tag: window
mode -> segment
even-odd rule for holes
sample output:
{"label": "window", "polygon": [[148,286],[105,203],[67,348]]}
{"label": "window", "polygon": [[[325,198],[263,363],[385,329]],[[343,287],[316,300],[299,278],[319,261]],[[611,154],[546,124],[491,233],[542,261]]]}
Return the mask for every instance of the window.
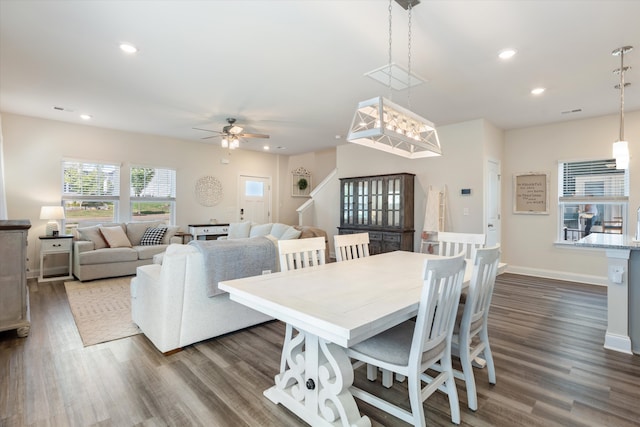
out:
{"label": "window", "polygon": [[176,171],[171,169],[156,168],[148,167],[131,167],[130,175],[131,216],[133,221],[157,220],[161,220],[168,224],[174,224],[175,218]]}
{"label": "window", "polygon": [[559,241],[576,241],[592,233],[609,233],[626,234],[629,186],[628,169],[623,170],[615,168],[615,159],[572,162],[560,162],[559,167]]}
{"label": "window", "polygon": [[82,224],[89,225],[107,222],[115,222],[117,218],[117,211],[119,198],[120,178],[119,179],[120,166],[116,164],[82,162],[83,161],[62,161],[63,183],[62,200],[65,211],[65,231],[68,233]]}

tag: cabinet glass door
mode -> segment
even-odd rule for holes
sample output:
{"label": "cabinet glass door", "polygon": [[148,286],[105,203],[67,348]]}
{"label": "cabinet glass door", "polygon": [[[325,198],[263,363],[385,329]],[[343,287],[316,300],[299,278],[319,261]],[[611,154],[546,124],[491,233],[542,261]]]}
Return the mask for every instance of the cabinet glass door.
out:
{"label": "cabinet glass door", "polygon": [[354,224],[354,181],[344,182],[343,187],[343,224],[352,225]]}
{"label": "cabinet glass door", "polygon": [[401,200],[401,182],[400,178],[391,178],[388,180],[387,201],[387,226],[398,227],[400,226]]}
{"label": "cabinet glass door", "polygon": [[383,179],[373,179],[371,182],[371,225],[383,226]]}
{"label": "cabinet glass door", "polygon": [[363,181],[359,181],[357,187],[357,225],[369,225],[369,183],[368,179]]}

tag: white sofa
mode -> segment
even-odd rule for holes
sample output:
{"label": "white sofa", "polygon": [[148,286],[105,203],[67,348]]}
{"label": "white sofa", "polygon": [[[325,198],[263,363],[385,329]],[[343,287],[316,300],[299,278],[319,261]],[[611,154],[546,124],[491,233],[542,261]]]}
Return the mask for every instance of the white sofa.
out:
{"label": "white sofa", "polygon": [[[132,319],[153,344],[164,354],[194,343],[264,322],[273,319],[263,314],[230,300],[226,292],[209,298],[207,291],[210,272],[205,265],[205,255],[194,245],[171,244],[167,249],[160,264],[145,265],[137,268],[137,275],[131,282],[132,304]],[[218,251],[223,250],[224,243],[235,244],[231,241],[210,242]],[[256,238],[267,240],[266,236]],[[277,253],[274,248],[273,257]]]}

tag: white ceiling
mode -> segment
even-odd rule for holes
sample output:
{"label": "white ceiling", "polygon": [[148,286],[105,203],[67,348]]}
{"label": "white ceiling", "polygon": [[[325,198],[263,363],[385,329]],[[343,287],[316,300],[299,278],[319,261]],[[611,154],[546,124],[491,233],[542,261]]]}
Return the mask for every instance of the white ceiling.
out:
{"label": "white ceiling", "polygon": [[[380,95],[391,96],[388,88],[363,74],[388,63],[388,0],[314,0],[86,1],[82,0],[30,1],[0,0],[0,111],[216,144],[218,139],[200,140],[208,134],[191,128],[222,129],[226,117],[235,117],[246,132],[271,134],[271,140],[248,140],[240,148],[261,150],[265,141],[281,154],[303,153],[343,143],[357,102]],[[640,110],[640,1],[517,1],[422,1],[413,11],[412,71],[429,81],[411,90],[410,109],[441,126],[484,117],[501,128],[510,129],[619,112],[618,76],[611,72],[621,64],[611,51],[626,44],[636,46],[624,59],[632,69],[625,76],[632,84],[625,92],[625,111]],[[407,67],[407,12],[393,2],[393,61]],[[497,53],[508,46],[518,49],[518,54],[508,62],[498,60]],[[140,48],[135,57],[122,53],[117,45],[127,41]],[[393,102],[408,106],[407,91],[392,91]],[[534,97],[528,92],[537,85],[548,88],[542,96]],[[90,123],[80,120],[79,112],[94,116]],[[56,105],[72,111],[54,111]],[[581,113],[561,114],[579,108]]]}

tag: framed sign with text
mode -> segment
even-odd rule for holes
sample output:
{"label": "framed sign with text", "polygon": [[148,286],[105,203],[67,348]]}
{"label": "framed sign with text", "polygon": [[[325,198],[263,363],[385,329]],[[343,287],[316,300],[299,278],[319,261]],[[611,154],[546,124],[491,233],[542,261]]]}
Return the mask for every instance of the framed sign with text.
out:
{"label": "framed sign with text", "polygon": [[514,189],[513,212],[517,214],[548,214],[549,191],[548,190],[548,175],[545,173],[532,173],[514,174]]}

